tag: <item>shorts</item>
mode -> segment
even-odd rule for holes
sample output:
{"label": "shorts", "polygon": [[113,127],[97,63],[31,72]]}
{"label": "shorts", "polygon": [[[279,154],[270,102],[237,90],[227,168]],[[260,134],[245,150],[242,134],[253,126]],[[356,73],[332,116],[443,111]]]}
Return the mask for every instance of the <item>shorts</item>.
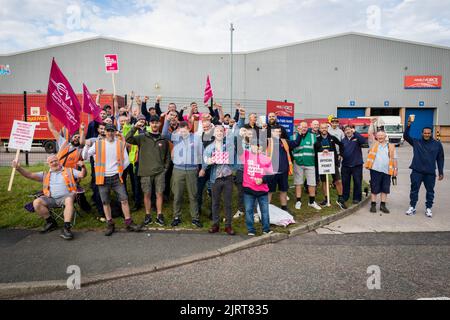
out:
{"label": "shorts", "polygon": [[154,182],[155,188],[155,192],[158,193],[163,193],[165,189],[165,171],[164,171],[159,174],[152,176],[146,176],[140,177],[141,181],[141,186],[143,193],[152,193],[152,186]]}
{"label": "shorts", "polygon": [[383,193],[388,194],[390,193],[391,177],[391,176],[382,172],[379,172],[374,170],[370,170],[370,181],[371,193],[376,195],[377,194]]}
{"label": "shorts", "polygon": [[[341,176],[340,171],[338,166],[335,166],[335,174],[332,174],[332,181],[335,182],[341,180]],[[326,175],[320,175],[320,178],[321,182],[326,182]]]}
{"label": "shorts", "polygon": [[128,196],[125,187],[125,185],[120,181],[119,174],[117,174],[111,177],[105,177],[105,180],[103,185],[98,185],[100,195],[102,202],[102,204],[107,205],[111,203],[110,197],[110,193],[111,189],[116,193],[117,197],[120,202],[128,200]]}
{"label": "shorts", "polygon": [[65,204],[65,200],[70,197],[75,198],[75,194],[74,193],[70,193],[60,197],[56,198],[44,196],[39,197],[39,199],[43,200],[48,208],[50,209],[55,208],[59,208],[64,206]]}
{"label": "shorts", "polygon": [[303,185],[304,181],[304,176],[306,176],[308,186],[314,187],[317,185],[316,180],[316,171],[314,166],[300,166],[295,163],[294,164],[294,183],[296,186],[299,185]]}
{"label": "shorts", "polygon": [[287,192],[289,188],[288,181],[288,172],[284,172],[286,173],[279,173],[274,175],[273,179],[269,184],[269,193],[273,193],[277,191],[277,185],[280,192]]}

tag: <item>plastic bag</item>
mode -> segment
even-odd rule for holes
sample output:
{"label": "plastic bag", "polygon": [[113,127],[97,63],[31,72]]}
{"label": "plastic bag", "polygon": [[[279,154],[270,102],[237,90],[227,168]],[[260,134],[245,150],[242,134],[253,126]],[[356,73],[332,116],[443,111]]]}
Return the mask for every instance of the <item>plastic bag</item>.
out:
{"label": "plastic bag", "polygon": [[[269,204],[269,210],[270,224],[286,227],[291,224],[295,224],[296,223],[293,216],[291,215],[286,211],[282,210],[282,209],[271,204]],[[258,204],[257,208],[257,212],[260,219],[261,221],[261,214],[260,209]]]}

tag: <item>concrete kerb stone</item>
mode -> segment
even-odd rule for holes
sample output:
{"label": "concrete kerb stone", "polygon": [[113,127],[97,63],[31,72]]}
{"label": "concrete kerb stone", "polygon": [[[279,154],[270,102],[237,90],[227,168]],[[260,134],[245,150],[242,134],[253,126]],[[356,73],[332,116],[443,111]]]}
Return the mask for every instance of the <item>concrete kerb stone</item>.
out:
{"label": "concrete kerb stone", "polygon": [[[363,206],[370,200],[368,196],[363,201],[346,210],[341,211],[333,215],[316,219],[296,228],[290,229],[288,234],[284,233],[275,233],[245,240],[219,249],[213,250],[174,260],[141,267],[123,269],[100,275],[89,276],[82,279],[81,286],[87,286],[99,283],[133,276],[142,275],[173,268],[199,261],[207,260],[246,249],[280,241],[309,232],[340,219],[351,214]],[[67,289],[66,281],[34,281],[36,282],[12,283],[6,283],[0,284],[0,299],[5,299],[36,294],[47,293],[55,291]]]}
{"label": "concrete kerb stone", "polygon": [[38,294],[51,292],[67,288],[66,281],[36,281],[34,282],[12,283],[4,283],[0,284],[0,299],[6,299],[33,294]]}

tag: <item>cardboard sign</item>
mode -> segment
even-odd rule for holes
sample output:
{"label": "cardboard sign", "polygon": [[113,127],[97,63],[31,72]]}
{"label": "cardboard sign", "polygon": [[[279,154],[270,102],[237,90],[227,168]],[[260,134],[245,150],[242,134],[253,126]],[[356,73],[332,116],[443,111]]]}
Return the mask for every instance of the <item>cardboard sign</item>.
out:
{"label": "cardboard sign", "polygon": [[14,121],[9,142],[8,148],[13,149],[27,151],[31,151],[31,147],[33,141],[36,123],[32,123],[15,120]]}
{"label": "cardboard sign", "polygon": [[119,72],[118,61],[118,55],[116,54],[106,54],[108,55],[104,55],[105,63],[106,73],[117,73]]}
{"label": "cardboard sign", "polygon": [[229,158],[229,154],[230,153],[226,152],[215,151],[214,153],[213,151],[212,157],[215,164],[228,164],[230,163]]}
{"label": "cardboard sign", "polygon": [[334,152],[323,153],[322,151],[322,153],[318,153],[318,161],[319,175],[331,174],[335,174],[335,165]]}

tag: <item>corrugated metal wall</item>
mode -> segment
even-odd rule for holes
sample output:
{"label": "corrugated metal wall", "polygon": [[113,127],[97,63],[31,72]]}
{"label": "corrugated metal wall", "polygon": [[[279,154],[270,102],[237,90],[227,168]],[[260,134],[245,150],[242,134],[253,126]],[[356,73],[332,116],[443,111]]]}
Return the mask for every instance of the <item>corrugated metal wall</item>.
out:
{"label": "corrugated metal wall", "polygon": [[[448,110],[450,98],[450,50],[359,35],[351,34],[273,49],[234,55],[234,99],[246,104],[251,111],[264,112],[266,99],[295,102],[297,116],[335,114],[337,106],[348,106],[350,100],[354,100],[357,107],[382,107],[385,100],[390,100],[390,107],[416,107],[419,101],[425,101],[427,107],[438,107],[438,124],[450,125],[450,114]],[[46,93],[51,57],[55,58],[77,92],[81,92],[81,84],[83,80],[92,92],[100,86],[111,91],[111,77],[104,72],[103,53],[118,53],[120,72],[117,78],[117,93],[123,95],[134,89],[137,94],[154,96],[159,94],[181,102],[193,100],[201,102],[206,75],[210,74],[215,97],[224,104],[226,111],[230,110],[229,97],[230,62],[228,54],[194,54],[104,39],[97,39],[10,56],[0,56],[0,64],[10,64],[12,75],[0,77],[0,93],[19,93],[25,90],[31,92],[39,89]],[[443,75],[443,86],[441,90],[404,90],[403,85],[404,75],[436,75]],[[154,89],[157,83],[160,89]]]}

